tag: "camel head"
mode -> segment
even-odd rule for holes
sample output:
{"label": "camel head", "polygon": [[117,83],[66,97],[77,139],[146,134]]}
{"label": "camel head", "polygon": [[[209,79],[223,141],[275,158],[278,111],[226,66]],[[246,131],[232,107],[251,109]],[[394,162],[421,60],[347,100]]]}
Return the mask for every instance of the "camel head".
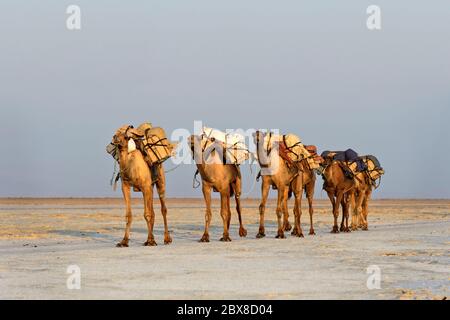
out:
{"label": "camel head", "polygon": [[325,167],[329,166],[333,162],[335,153],[327,151],[326,151],[322,153],[321,158],[323,159],[321,164],[324,168]]}
{"label": "camel head", "polygon": [[255,145],[259,148],[265,148],[263,149],[267,152],[265,153],[270,153],[274,148],[278,148],[278,145],[281,137],[279,135],[272,132],[263,132],[258,130],[253,133],[253,137]]}
{"label": "camel head", "polygon": [[[322,178],[326,181],[324,182],[333,180],[335,185],[345,180],[349,180],[354,183],[353,177],[350,177],[346,174],[350,171],[339,161],[334,159],[336,152],[326,151],[321,154],[322,159],[323,157],[323,161],[320,166],[323,168],[322,173]],[[350,173],[351,175],[351,170]]]}
{"label": "camel head", "polygon": [[187,141],[192,153],[192,156],[194,160],[203,158],[202,157],[202,140],[201,136],[197,135],[193,135],[189,136]]}
{"label": "camel head", "polygon": [[[273,161],[274,164],[279,162],[278,156],[279,144],[278,146],[279,140],[279,136],[272,133],[272,132],[268,133],[257,130],[253,134],[254,142],[256,146],[256,157],[260,165],[265,168],[271,166]],[[278,167],[278,165],[275,166]]]}
{"label": "camel head", "polygon": [[211,164],[223,164],[222,158],[223,152],[223,145],[213,138],[205,140],[203,135],[191,135],[188,139],[188,144],[190,147],[192,154],[192,156],[196,164],[202,164],[206,163]]}
{"label": "camel head", "polygon": [[130,139],[139,139],[143,137],[143,134],[132,126],[130,125],[124,125],[118,129],[113,137],[112,142],[112,144],[118,146],[119,150],[126,149],[128,148],[128,143]]}
{"label": "camel head", "polygon": [[253,133],[253,137],[254,143],[257,148],[257,150],[256,154],[258,159],[260,158],[260,154],[258,153],[262,152],[261,147],[264,151],[265,145],[264,143],[265,139],[266,133],[258,130]]}

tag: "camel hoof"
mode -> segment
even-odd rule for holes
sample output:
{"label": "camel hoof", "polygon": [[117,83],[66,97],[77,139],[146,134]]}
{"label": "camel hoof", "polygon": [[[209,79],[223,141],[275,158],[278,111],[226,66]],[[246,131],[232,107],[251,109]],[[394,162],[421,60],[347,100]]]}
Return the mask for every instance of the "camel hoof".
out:
{"label": "camel hoof", "polygon": [[309,235],[315,235],[315,231],[313,229],[309,231]]}
{"label": "camel hoof", "polygon": [[230,237],[228,236],[224,237],[223,236],[220,240],[220,241],[225,242],[231,242],[232,241]]}
{"label": "camel hoof", "polygon": [[339,231],[338,227],[333,227],[332,231],[330,232],[333,233],[339,233]]}
{"label": "camel hoof", "polygon": [[119,242],[121,243],[117,243],[116,246],[117,247],[121,248],[122,247],[129,247],[128,243],[126,242]]}
{"label": "camel hoof", "polygon": [[344,228],[343,232],[348,233],[352,232],[351,231],[348,227],[346,228]]}
{"label": "camel hoof", "polygon": [[369,231],[368,226],[363,226],[362,229],[364,231],[368,231],[368,229]]}
{"label": "camel hoof", "polygon": [[345,227],[343,226],[341,226],[339,230],[341,232],[345,231]]}
{"label": "camel hoof", "polygon": [[172,243],[172,238],[170,236],[166,236],[168,237],[165,237],[164,242],[165,245],[167,245],[171,243]]}
{"label": "camel hoof", "polygon": [[292,230],[292,226],[289,224],[284,227],[284,231],[286,231],[287,232]]}
{"label": "camel hoof", "polygon": [[265,236],[265,234],[260,232],[256,235],[256,238],[261,239],[259,238],[264,238]]}
{"label": "camel hoof", "polygon": [[143,246],[157,246],[157,244],[155,240],[146,240],[148,241],[144,242]]}
{"label": "camel hoof", "polygon": [[241,228],[240,227],[239,232],[240,237],[246,237],[247,235],[247,230],[245,228]]}
{"label": "camel hoof", "polygon": [[199,242],[210,242],[209,237],[209,235],[203,235],[201,239],[200,238]]}
{"label": "camel hoof", "polygon": [[276,238],[279,239],[285,239],[285,237],[284,233],[280,233],[278,234],[277,234]]}

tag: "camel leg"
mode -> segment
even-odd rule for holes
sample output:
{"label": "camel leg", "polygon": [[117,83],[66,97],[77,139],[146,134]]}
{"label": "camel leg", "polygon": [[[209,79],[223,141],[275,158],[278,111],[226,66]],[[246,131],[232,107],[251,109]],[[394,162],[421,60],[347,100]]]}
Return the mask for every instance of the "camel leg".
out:
{"label": "camel leg", "polygon": [[224,191],[222,191],[220,196],[221,198],[221,209],[220,213],[223,221],[223,237],[219,240],[226,242],[231,241],[231,239],[229,236],[229,231],[228,227],[229,215],[228,203],[230,195],[229,192],[229,188],[228,188]]}
{"label": "camel leg", "polygon": [[306,196],[308,200],[309,211],[310,221],[310,228],[309,235],[315,235],[315,231],[313,225],[313,216],[314,212],[313,205],[314,189],[314,185],[315,184],[311,183],[307,185],[306,190]]}
{"label": "camel leg", "polygon": [[160,178],[158,182],[156,183],[157,193],[158,191],[159,198],[161,205],[161,213],[163,217],[165,233],[164,231],[164,243],[169,245],[172,241],[168,228],[167,217],[167,209],[165,199],[165,185],[164,172],[160,173]]}
{"label": "camel leg", "polygon": [[297,236],[298,234],[299,217],[298,206],[298,202],[297,195],[295,195],[294,198],[294,206],[293,210],[294,218],[294,226],[291,233],[292,236]]}
{"label": "camel leg", "polygon": [[231,217],[231,213],[230,198],[231,198],[229,193],[226,198],[227,200],[227,215],[228,213],[227,220],[227,227],[229,231],[230,229]]}
{"label": "camel leg", "polygon": [[342,218],[340,226],[340,232],[344,231],[345,227],[344,225],[345,219],[345,195],[344,195],[341,200],[340,204],[342,208]]}
{"label": "camel leg", "polygon": [[292,227],[290,223],[289,222],[289,217],[288,204],[289,192],[289,188],[286,188],[285,194],[284,196],[286,200],[284,204],[283,202],[283,225],[284,231],[288,231],[292,230]]}
{"label": "camel leg", "polygon": [[284,201],[288,201],[285,197],[286,191],[285,192],[286,187],[280,187],[278,190],[278,195],[276,212],[278,225],[278,229],[276,238],[285,238],[282,221],[283,214],[284,208]]}
{"label": "camel leg", "polygon": [[332,233],[339,233],[339,228],[338,230],[337,222],[339,211],[339,203],[335,198],[333,193],[331,192],[327,192],[329,198],[332,205],[333,214],[334,222],[333,228],[331,232]]}
{"label": "camel leg", "polygon": [[363,226],[362,230],[368,231],[368,205],[371,198],[371,191],[368,191],[366,195],[363,202],[362,207]]}
{"label": "camel leg", "polygon": [[155,217],[155,213],[153,207],[153,191],[151,186],[146,186],[143,191],[144,199],[144,217],[147,223],[148,231],[148,236],[147,240],[144,244],[144,246],[156,246],[157,244],[154,238],[153,231]]}
{"label": "camel leg", "polygon": [[351,211],[352,215],[351,230],[356,231],[359,227],[360,229],[361,219],[361,215],[360,211],[362,198],[361,196],[361,192],[355,190],[355,191],[351,192],[350,199],[350,203]]}
{"label": "camel leg", "polygon": [[125,183],[122,182],[122,191],[124,198],[126,206],[126,225],[125,234],[123,240],[116,245],[118,247],[128,247],[129,243],[131,225],[132,221],[131,200],[131,190],[129,185]]}
{"label": "camel leg", "polygon": [[285,200],[282,207],[283,209],[283,225],[284,231],[288,231],[292,230],[292,227],[289,222],[288,202],[289,194],[289,188],[286,188],[284,196]]}
{"label": "camel leg", "polygon": [[364,191],[359,191],[361,192],[358,192],[355,203],[354,213],[352,214],[356,215],[357,225],[358,228],[363,228],[364,223],[363,210],[363,204],[365,196],[365,195]]}
{"label": "camel leg", "polygon": [[240,237],[246,237],[247,235],[247,231],[244,227],[242,220],[241,209],[240,197],[241,191],[241,183],[240,179],[237,179],[234,192],[235,194],[236,209],[238,214],[239,224],[240,224],[239,233]]}
{"label": "camel leg", "polygon": [[333,211],[334,223],[333,228],[331,232],[334,233],[339,233],[338,223],[339,211],[339,210],[343,196],[343,192],[342,191],[338,191],[336,198],[336,199],[334,202]]}
{"label": "camel leg", "polygon": [[[349,202],[346,198],[345,195],[341,201],[341,205],[343,210],[343,218],[340,231],[346,232],[350,232],[350,230],[348,226],[349,212]],[[344,222],[344,218],[345,220],[345,225]]]}
{"label": "camel leg", "polygon": [[355,192],[351,192],[349,196],[349,200],[350,204],[349,203],[350,209],[350,210],[352,213],[352,220],[351,225],[350,227],[352,231],[356,231],[358,228],[358,220],[357,202]]}
{"label": "camel leg", "polygon": [[302,212],[301,207],[302,193],[302,189],[300,192],[296,192],[295,195],[294,213],[295,217],[295,224],[294,229],[291,234],[295,236],[302,237],[304,237],[301,226],[301,218]]}
{"label": "camel leg", "polygon": [[348,203],[346,194],[344,194],[340,203],[342,208],[342,218],[340,228],[340,232],[342,232],[346,231],[346,230],[345,224],[347,220],[347,225],[348,223],[348,210],[347,203]]}
{"label": "camel leg", "polygon": [[265,212],[265,208],[270,188],[270,184],[263,177],[262,186],[262,196],[261,203],[259,207],[260,221],[259,231],[256,237],[259,238],[265,237],[264,216]]}
{"label": "camel leg", "polygon": [[200,242],[209,242],[209,228],[212,216],[211,207],[211,188],[210,186],[203,183],[202,185],[202,189],[206,206],[205,219],[205,228],[204,233],[201,239],[200,238]]}

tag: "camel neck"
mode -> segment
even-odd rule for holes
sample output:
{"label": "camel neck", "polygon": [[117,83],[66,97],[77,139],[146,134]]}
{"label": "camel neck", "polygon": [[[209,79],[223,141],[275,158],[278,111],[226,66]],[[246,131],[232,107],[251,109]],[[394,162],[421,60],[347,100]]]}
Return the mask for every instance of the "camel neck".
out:
{"label": "camel neck", "polygon": [[124,148],[120,148],[122,149],[119,149],[119,158],[120,168],[123,169],[126,167],[128,160],[128,150]]}
{"label": "camel neck", "polygon": [[197,168],[200,174],[204,179],[209,181],[209,180],[206,168],[206,164],[203,162],[196,162]]}

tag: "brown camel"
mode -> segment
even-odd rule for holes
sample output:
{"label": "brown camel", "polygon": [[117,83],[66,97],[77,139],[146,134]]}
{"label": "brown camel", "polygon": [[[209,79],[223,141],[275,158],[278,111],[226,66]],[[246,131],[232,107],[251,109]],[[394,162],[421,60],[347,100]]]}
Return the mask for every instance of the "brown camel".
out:
{"label": "brown camel", "polygon": [[355,175],[355,187],[351,194],[352,220],[351,226],[351,230],[356,231],[359,227],[363,230],[368,230],[368,224],[367,220],[368,212],[368,204],[370,200],[372,192],[372,182],[370,178],[366,172],[360,172]]}
{"label": "brown camel", "polygon": [[343,210],[343,214],[340,231],[350,232],[348,225],[349,211],[350,199],[351,193],[355,187],[355,183],[354,179],[351,179],[346,176],[342,167],[343,164],[338,161],[333,160],[331,156],[324,157],[324,162],[322,165],[324,169],[323,172],[324,183],[323,188],[326,192],[332,204],[333,210],[334,224],[331,233],[338,233],[339,231],[337,222],[339,214],[339,206],[341,205]]}
{"label": "brown camel", "polygon": [[210,144],[207,151],[206,147],[199,136],[193,135],[189,137],[189,141],[193,157],[202,180],[202,190],[206,204],[205,223],[205,230],[200,242],[209,242],[209,228],[212,216],[211,205],[211,192],[214,190],[220,193],[221,203],[221,208],[220,212],[223,222],[223,235],[220,241],[231,241],[229,234],[229,230],[231,218],[230,198],[234,193],[236,204],[236,208],[240,224],[239,233],[240,237],[244,237],[248,234],[242,222],[240,198],[241,192],[241,176],[239,166],[232,164],[224,164],[223,159],[223,153],[220,152],[221,148],[217,143]]}
{"label": "brown camel", "polygon": [[[300,219],[302,214],[301,209],[301,199],[303,187],[303,176],[298,165],[290,164],[289,166],[286,157],[282,156],[279,151],[279,142],[272,138],[272,134],[266,134],[257,130],[254,135],[254,140],[257,147],[257,155],[258,161],[261,167],[265,172],[261,174],[262,178],[262,196],[261,203],[259,207],[260,219],[260,224],[258,233],[255,237],[260,238],[265,237],[264,214],[270,187],[276,188],[278,191],[277,206],[276,210],[278,225],[278,229],[276,238],[285,238],[284,231],[289,231],[291,227],[288,220],[288,199],[291,194],[294,194],[295,200],[294,208],[295,224],[292,234],[299,237],[303,237]],[[284,216],[283,223],[281,222],[282,215]]]}
{"label": "brown camel", "polygon": [[117,130],[111,142],[119,147],[119,156],[120,174],[122,182],[122,190],[126,206],[126,225],[125,234],[123,240],[116,245],[119,247],[128,247],[132,220],[131,203],[131,187],[142,192],[144,200],[144,217],[147,223],[148,231],[148,236],[147,241],[143,244],[146,246],[154,246],[158,244],[154,241],[153,230],[155,215],[153,207],[153,184],[155,184],[158,192],[161,205],[161,212],[163,217],[165,230],[164,235],[164,243],[168,244],[172,242],[168,229],[167,220],[167,209],[165,203],[165,177],[162,163],[151,168],[154,172],[154,176],[158,177],[157,181],[152,181],[152,175],[151,170],[145,161],[141,152],[137,149],[129,153],[128,150],[129,139],[142,137],[138,131],[130,126],[123,126]]}

